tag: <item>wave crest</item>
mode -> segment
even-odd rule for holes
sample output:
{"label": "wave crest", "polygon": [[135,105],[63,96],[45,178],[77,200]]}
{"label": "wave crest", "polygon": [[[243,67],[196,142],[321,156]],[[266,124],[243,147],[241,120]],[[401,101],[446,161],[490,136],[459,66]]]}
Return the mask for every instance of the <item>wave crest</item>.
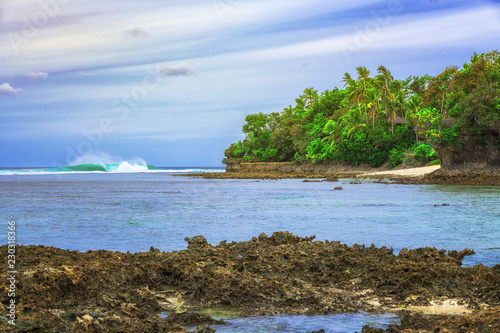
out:
{"label": "wave crest", "polygon": [[57,168],[51,168],[50,172],[51,171],[56,172],[141,172],[148,171],[149,169],[146,163],[135,163],[125,161],[115,164],[84,164],[74,165]]}

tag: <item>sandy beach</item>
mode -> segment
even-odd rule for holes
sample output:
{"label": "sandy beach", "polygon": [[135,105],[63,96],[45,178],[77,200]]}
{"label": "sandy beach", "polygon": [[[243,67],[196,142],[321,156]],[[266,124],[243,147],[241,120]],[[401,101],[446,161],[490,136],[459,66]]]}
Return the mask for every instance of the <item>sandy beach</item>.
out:
{"label": "sandy beach", "polygon": [[382,178],[418,178],[423,177],[428,174],[437,170],[441,168],[438,164],[433,166],[430,166],[413,168],[394,170],[383,171],[373,172],[364,173],[358,176],[358,178],[373,178],[377,179]]}

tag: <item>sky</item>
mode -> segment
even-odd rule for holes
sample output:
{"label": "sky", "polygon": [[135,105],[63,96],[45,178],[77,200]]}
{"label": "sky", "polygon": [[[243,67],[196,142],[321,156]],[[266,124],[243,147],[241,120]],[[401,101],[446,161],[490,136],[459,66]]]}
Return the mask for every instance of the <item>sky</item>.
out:
{"label": "sky", "polygon": [[369,0],[349,1],[327,0],[120,0],[0,0],[0,167],[43,166],[69,165],[83,155],[106,153],[128,159],[140,157],[155,166],[221,166],[225,147],[245,137],[241,130],[246,114],[279,111],[293,103],[307,86],[322,91],[342,86],[342,78],[347,71],[355,76],[357,66],[365,66],[374,74],[379,64],[387,67],[398,80],[413,75],[436,75],[449,65],[461,65],[469,60],[474,52],[481,53],[500,49],[500,1],[430,0]]}

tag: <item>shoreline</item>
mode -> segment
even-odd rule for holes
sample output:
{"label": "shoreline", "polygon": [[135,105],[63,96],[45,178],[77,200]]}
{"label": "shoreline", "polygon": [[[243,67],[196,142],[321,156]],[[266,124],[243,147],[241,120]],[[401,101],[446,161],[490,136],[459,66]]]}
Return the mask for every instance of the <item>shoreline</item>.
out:
{"label": "shoreline", "polygon": [[339,179],[372,179],[390,181],[401,184],[436,185],[469,185],[500,186],[500,173],[494,171],[470,168],[453,169],[443,168],[438,165],[419,167],[374,168],[364,167],[352,167],[345,165],[302,165],[296,166],[290,163],[245,163],[238,167],[230,165],[226,168],[226,172],[214,173],[202,173],[180,174],[176,176],[197,177],[207,179],[313,179],[327,181],[335,181]]}
{"label": "shoreline", "polygon": [[[404,249],[396,256],[390,248],[358,245],[349,246],[333,241],[316,241],[313,237],[300,237],[287,232],[276,232],[269,236],[262,234],[247,241],[210,245],[203,236],[187,238],[187,250],[163,252],[153,248],[147,252],[133,253],[115,252],[102,250],[81,252],[42,246],[19,246],[19,267],[30,267],[20,271],[21,282],[17,289],[22,297],[19,309],[18,327],[25,329],[42,326],[45,330],[65,328],[73,332],[88,331],[100,331],[115,332],[146,327],[151,331],[188,331],[172,328],[182,326],[185,320],[198,321],[202,324],[215,324],[208,316],[201,318],[188,310],[201,308],[215,309],[230,308],[240,311],[243,316],[282,314],[312,315],[365,312],[376,314],[391,312],[399,314],[404,318],[428,312],[460,313],[460,318],[481,317],[482,323],[494,325],[495,314],[500,313],[500,301],[496,295],[500,279],[497,266],[461,267],[463,258],[475,252],[466,249],[459,252],[424,248],[410,250]],[[166,311],[172,312],[165,320],[156,314]],[[7,254],[7,246],[0,246],[0,254]],[[0,321],[0,329],[8,328],[5,322]],[[0,295],[4,305],[7,295]]]}

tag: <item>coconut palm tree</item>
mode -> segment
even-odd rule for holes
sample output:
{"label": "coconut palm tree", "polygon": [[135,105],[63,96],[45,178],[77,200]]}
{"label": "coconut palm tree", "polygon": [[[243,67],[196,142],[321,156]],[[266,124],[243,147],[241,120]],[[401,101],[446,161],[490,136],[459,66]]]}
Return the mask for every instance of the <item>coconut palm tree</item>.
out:
{"label": "coconut palm tree", "polygon": [[362,113],[361,102],[364,97],[362,92],[364,88],[361,84],[360,81],[355,80],[351,77],[349,73],[345,73],[345,75],[342,81],[343,82],[345,82],[344,86],[348,92],[348,101],[352,104],[357,105],[357,107],[359,111],[360,117]]}
{"label": "coconut palm tree", "polygon": [[311,88],[307,88],[304,90],[304,94],[299,97],[304,101],[305,106],[306,110],[308,108],[314,103],[318,100],[319,96],[317,90],[313,89],[315,88],[309,87]]}
{"label": "coconut palm tree", "polygon": [[[423,103],[422,98],[421,96],[417,94],[413,94],[411,97],[406,100],[406,103],[405,108],[412,116],[417,114],[420,110],[422,107]],[[416,141],[419,142],[419,138],[418,131],[419,133],[418,127],[419,126],[415,125],[415,131]]]}
{"label": "coconut palm tree", "polygon": [[383,98],[387,97],[390,93],[390,91],[389,87],[390,83],[393,79],[393,77],[391,73],[388,69],[383,66],[379,66],[377,69],[378,74],[375,78],[376,85],[381,93],[381,97]]}
{"label": "coconut palm tree", "polygon": [[408,92],[405,87],[405,82],[397,80],[392,80],[389,85],[389,92],[388,97],[389,111],[387,114],[387,118],[391,123],[391,132],[394,133],[394,124],[398,115],[405,117],[404,110],[406,99]]}
{"label": "coconut palm tree", "polygon": [[369,117],[371,118],[372,122],[372,128],[374,128],[375,120],[376,117],[378,112],[381,93],[376,87],[372,86],[367,90],[366,94],[366,98],[368,110]]}

